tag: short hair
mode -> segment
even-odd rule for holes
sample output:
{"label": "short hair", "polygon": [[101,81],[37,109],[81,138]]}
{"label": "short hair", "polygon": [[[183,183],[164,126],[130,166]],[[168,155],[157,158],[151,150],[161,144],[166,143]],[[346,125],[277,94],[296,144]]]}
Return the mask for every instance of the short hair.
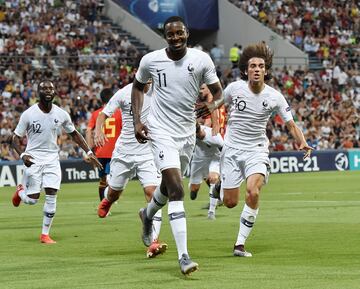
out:
{"label": "short hair", "polygon": [[103,104],[104,104],[108,103],[113,94],[112,90],[110,88],[107,88],[103,89],[100,93],[100,97]]}
{"label": "short hair", "polygon": [[165,33],[165,28],[167,24],[175,22],[179,22],[183,23],[186,28],[187,26],[183,18],[179,16],[172,16],[168,18],[167,19],[164,23],[163,28]]}
{"label": "short hair", "polygon": [[246,72],[248,68],[248,63],[250,59],[255,57],[264,59],[265,63],[265,68],[267,72],[267,73],[264,78],[266,82],[272,78],[271,71],[272,65],[273,51],[267,46],[265,42],[260,42],[256,44],[252,44],[246,47],[243,51],[239,61],[240,77],[243,80],[248,80],[248,76]]}
{"label": "short hair", "polygon": [[37,89],[38,92],[40,88],[40,85],[46,82],[47,82],[51,83],[54,87],[55,89],[55,86],[53,82],[51,80],[47,79],[45,79],[41,80],[38,84]]}

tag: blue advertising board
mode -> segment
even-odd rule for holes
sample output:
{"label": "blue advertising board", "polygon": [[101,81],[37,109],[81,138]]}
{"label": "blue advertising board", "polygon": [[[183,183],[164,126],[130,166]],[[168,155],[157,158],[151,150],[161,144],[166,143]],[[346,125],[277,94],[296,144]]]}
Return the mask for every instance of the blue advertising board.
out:
{"label": "blue advertising board", "polygon": [[346,150],[328,150],[324,151],[314,151],[310,157],[305,160],[303,158],[303,152],[296,152],[292,151],[286,152],[275,152],[270,154],[271,173],[280,173],[303,172],[322,171],[337,170],[341,171],[345,170],[349,170],[349,163],[348,154]]}
{"label": "blue advertising board", "polygon": [[116,0],[114,1],[124,8],[130,13],[141,20],[153,29],[162,29],[166,19],[171,16],[178,16],[182,17],[188,26],[189,29],[204,30],[216,30],[219,28],[218,19],[218,0],[142,0]]}
{"label": "blue advertising board", "polygon": [[[314,151],[309,159],[303,160],[303,152],[296,152],[292,151],[286,152],[274,152],[270,154],[270,159],[271,173],[283,173],[306,172],[329,171],[360,170],[360,150],[327,150],[325,151]],[[82,160],[78,159],[79,160],[69,160],[61,161],[62,175],[62,183],[98,181],[98,170],[93,168]],[[21,182],[24,167],[21,161],[12,162],[4,161],[0,163],[0,187],[9,186],[15,186]]]}

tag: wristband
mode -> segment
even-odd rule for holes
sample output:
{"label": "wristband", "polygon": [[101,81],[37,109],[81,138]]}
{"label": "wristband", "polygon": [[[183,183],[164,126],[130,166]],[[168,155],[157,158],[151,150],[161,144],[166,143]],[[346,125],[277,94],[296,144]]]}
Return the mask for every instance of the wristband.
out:
{"label": "wristband", "polygon": [[21,159],[26,155],[30,155],[25,152],[24,152],[20,154],[20,159]]}
{"label": "wristband", "polygon": [[87,153],[88,156],[93,155],[92,149],[91,151],[90,149]]}

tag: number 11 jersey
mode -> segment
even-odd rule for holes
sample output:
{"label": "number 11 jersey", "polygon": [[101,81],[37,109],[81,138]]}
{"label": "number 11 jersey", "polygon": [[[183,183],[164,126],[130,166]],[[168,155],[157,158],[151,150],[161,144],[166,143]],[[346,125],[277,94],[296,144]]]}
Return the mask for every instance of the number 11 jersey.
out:
{"label": "number 11 jersey", "polygon": [[148,122],[150,133],[162,134],[180,138],[187,137],[195,133],[195,119],[194,108],[201,84],[212,84],[219,81],[217,76],[215,67],[210,57],[202,51],[188,47],[184,57],[179,60],[175,61],[169,58],[165,48],[146,54],[142,59],[138,70],[136,74],[136,79],[142,83],[146,83],[150,77],[153,81],[153,86],[154,92],[150,108],[150,112],[148,118]]}

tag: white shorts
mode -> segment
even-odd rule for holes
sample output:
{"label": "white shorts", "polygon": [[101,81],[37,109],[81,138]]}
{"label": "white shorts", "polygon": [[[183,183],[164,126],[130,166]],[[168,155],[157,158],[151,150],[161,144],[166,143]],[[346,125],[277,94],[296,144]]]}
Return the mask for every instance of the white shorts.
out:
{"label": "white shorts", "polygon": [[191,160],[190,180],[190,184],[201,184],[204,179],[208,177],[209,173],[212,172],[219,174],[220,174],[220,159],[219,157],[211,158],[199,158],[193,157],[192,162]]}
{"label": "white shorts", "polygon": [[58,190],[60,189],[61,179],[62,177],[60,164],[58,161],[53,163],[41,165],[34,164],[29,167],[24,166],[24,173],[22,183],[26,190],[25,190],[27,195],[36,194],[41,192],[42,188],[52,188]]}
{"label": "white shorts", "polygon": [[221,172],[222,188],[228,189],[240,187],[241,183],[245,180],[251,175],[258,173],[263,174],[265,178],[265,184],[267,183],[270,169],[270,163],[269,158],[267,152],[261,152],[245,151],[224,145],[221,154]]}
{"label": "white shorts", "polygon": [[112,158],[110,165],[110,171],[109,178],[108,182],[109,186],[115,190],[124,190],[129,180],[136,176],[137,176],[143,188],[150,186],[158,186],[161,182],[161,176],[156,167],[153,159],[151,154],[150,156],[144,155],[122,155],[118,158]]}
{"label": "white shorts", "polygon": [[151,144],[156,166],[161,171],[171,168],[176,168],[180,169],[183,174],[188,166],[195,147],[195,134],[184,138],[180,138],[172,137],[167,135],[163,135],[151,134],[152,139]]}

